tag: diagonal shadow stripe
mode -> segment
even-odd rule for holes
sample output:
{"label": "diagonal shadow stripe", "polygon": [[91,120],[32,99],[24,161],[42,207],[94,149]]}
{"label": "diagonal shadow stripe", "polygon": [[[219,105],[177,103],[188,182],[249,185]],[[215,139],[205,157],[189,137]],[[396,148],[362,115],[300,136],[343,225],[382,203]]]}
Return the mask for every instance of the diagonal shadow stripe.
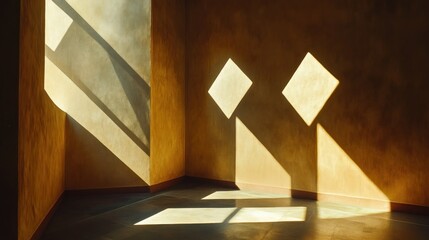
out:
{"label": "diagonal shadow stripe", "polygon": [[144,144],[121,120],[86,86],[83,82],[76,78],[76,76],[73,77],[73,74],[68,71],[60,66],[57,65],[55,54],[46,44],[45,47],[45,55],[65,74],[69,77],[74,84],[78,87],[109,117],[126,135],[150,157],[150,152],[149,147]]}
{"label": "diagonal shadow stripe", "polygon": [[150,146],[150,116],[149,112],[150,106],[150,97],[141,93],[135,86],[135,84],[133,84],[133,80],[121,66],[119,66],[115,60],[109,56],[114,70],[118,79],[120,80],[121,85],[136,116],[141,129],[146,137],[148,141],[146,146]]}
{"label": "diagonal shadow stripe", "polygon": [[132,78],[136,80],[136,81],[142,88],[144,92],[147,96],[150,96],[150,87],[142,77],[124,60],[122,56],[115,51],[111,45],[92,28],[84,18],[80,16],[80,14],[75,11],[65,0],[53,0],[62,10],[72,18],[74,22],[75,22],[95,40],[102,46],[111,57],[113,59],[130,74]]}
{"label": "diagonal shadow stripe", "polygon": [[[74,22],[78,25],[102,47],[109,56],[123,88],[135,113],[138,117],[137,120],[145,136],[149,139],[150,133],[148,108],[142,109],[141,105],[131,100],[137,97],[150,102],[150,86],[146,82],[127,62],[121,55],[117,53],[109,43],[102,37],[98,33],[95,29],[91,27],[87,21],[70,5],[64,0],[54,0],[55,3],[67,14],[72,18]],[[129,85],[127,78],[124,78],[124,74],[119,74],[120,72],[124,72],[130,76],[141,88],[143,91],[142,95],[136,93]],[[124,71],[118,71],[121,67]],[[146,145],[149,147],[151,141]]]}
{"label": "diagonal shadow stripe", "polygon": [[237,207],[228,217],[224,219],[223,223],[225,224],[229,223],[229,222],[241,209],[241,207]]}

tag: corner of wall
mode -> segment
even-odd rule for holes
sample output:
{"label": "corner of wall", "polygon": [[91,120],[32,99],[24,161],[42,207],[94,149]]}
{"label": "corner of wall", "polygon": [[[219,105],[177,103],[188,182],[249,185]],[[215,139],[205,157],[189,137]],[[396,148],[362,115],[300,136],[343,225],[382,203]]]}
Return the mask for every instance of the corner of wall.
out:
{"label": "corner of wall", "polygon": [[18,239],[30,239],[63,193],[64,188],[65,118],[65,113],[56,107],[45,92],[44,87],[44,13],[45,0],[22,1],[21,14],[20,59],[19,106],[19,147],[18,170],[19,176],[18,185]]}
{"label": "corner of wall", "polygon": [[161,0],[152,2],[151,59],[151,146],[151,163],[150,172],[152,185],[168,181],[185,175],[185,170],[185,1],[171,1]]}

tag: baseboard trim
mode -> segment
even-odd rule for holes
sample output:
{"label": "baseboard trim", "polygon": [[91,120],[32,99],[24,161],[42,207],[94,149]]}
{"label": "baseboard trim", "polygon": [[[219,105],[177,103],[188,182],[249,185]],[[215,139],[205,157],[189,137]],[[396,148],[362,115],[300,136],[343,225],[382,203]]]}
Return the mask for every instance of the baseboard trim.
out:
{"label": "baseboard trim", "polygon": [[286,197],[291,197],[291,189],[283,187],[274,186],[264,185],[259,185],[250,183],[240,182],[236,182],[236,186],[237,185],[239,189],[252,191],[263,192],[274,194],[279,194]]}
{"label": "baseboard trim", "polygon": [[174,186],[178,184],[183,181],[185,177],[184,176],[173,179],[159,183],[149,186],[127,186],[123,187],[103,188],[80,189],[69,189],[65,191],[65,195],[82,195],[103,194],[107,194],[130,193],[137,193],[148,192],[153,193],[161,191]]}
{"label": "baseboard trim", "polygon": [[65,191],[65,195],[83,195],[104,194],[110,194],[129,193],[150,192],[150,186],[131,186],[127,187],[123,187],[105,188],[101,188],[81,189],[69,189]]}
{"label": "baseboard trim", "polygon": [[330,202],[344,204],[352,205],[356,206],[372,208],[376,209],[380,209],[382,211],[391,211],[390,206],[390,202],[377,199],[366,198],[353,196],[349,196],[330,193],[317,193],[317,200],[323,202]]}
{"label": "baseboard trim", "polygon": [[[236,183],[232,181],[221,180],[190,176],[183,176],[178,178],[170,180],[149,186],[121,187],[112,188],[92,189],[65,190],[57,200],[34,233],[30,240],[37,240],[41,237],[53,215],[66,195],[80,195],[103,194],[128,193],[150,192],[153,193],[165,190],[174,186],[182,182],[210,184],[235,190],[239,189]],[[294,189],[290,189],[291,197],[296,198],[343,203],[378,208],[382,204],[388,204],[390,207],[390,211],[408,213],[422,215],[429,215],[429,206],[424,206],[405,203],[391,202],[385,202],[378,200],[337,195],[333,194],[321,193]],[[258,190],[264,189],[267,186],[263,186],[254,184],[246,184],[246,188]],[[279,190],[279,193],[284,193],[284,188],[270,187],[271,190]]]}
{"label": "baseboard trim", "polygon": [[64,191],[58,198],[47,214],[42,221],[35,231],[30,239],[33,240],[37,240],[41,238],[48,225],[54,214],[58,208],[60,204],[63,200],[64,196]]}
{"label": "baseboard trim", "polygon": [[[415,214],[422,215],[429,215],[429,206],[424,206],[412,204],[395,202],[386,202],[381,200],[355,197],[338,195],[334,194],[324,193],[320,193],[309,191],[293,189],[290,189],[291,196],[294,198],[306,199],[310,200],[340,203],[377,208],[381,209],[386,207],[392,212],[399,212]],[[195,177],[187,176],[184,178],[188,181],[196,183],[208,183],[227,188],[234,189],[239,189],[238,185],[243,183],[237,183],[230,181],[211,179],[200,177]],[[257,190],[266,189],[266,186],[251,184],[246,183],[245,186],[249,189]],[[269,187],[269,192],[271,193],[275,192],[280,193],[284,193],[285,188],[273,187]]]}
{"label": "baseboard trim", "polygon": [[169,188],[174,186],[184,181],[185,177],[183,176],[181,177],[180,177],[170,180],[155,184],[149,187],[149,191],[152,193],[158,192]]}
{"label": "baseboard trim", "polygon": [[318,200],[318,194],[314,192],[301,190],[293,189],[291,189],[291,194],[293,198],[305,199],[314,200]]}
{"label": "baseboard trim", "polygon": [[223,180],[212,179],[200,177],[190,176],[185,176],[185,181],[192,183],[200,183],[211,184],[222,187],[233,189],[239,189],[235,182]]}
{"label": "baseboard trim", "polygon": [[391,211],[395,212],[399,212],[415,214],[422,215],[429,215],[429,206],[414,205],[412,204],[402,203],[392,202],[391,201],[390,206]]}

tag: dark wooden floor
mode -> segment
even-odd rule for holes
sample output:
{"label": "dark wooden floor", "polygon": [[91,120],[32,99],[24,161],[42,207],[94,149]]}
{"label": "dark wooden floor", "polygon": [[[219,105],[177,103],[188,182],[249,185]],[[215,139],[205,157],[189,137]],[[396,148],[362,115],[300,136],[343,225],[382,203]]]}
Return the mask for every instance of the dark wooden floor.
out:
{"label": "dark wooden floor", "polygon": [[182,184],[167,191],[155,194],[145,193],[117,194],[105,194],[78,196],[66,196],[56,212],[42,236],[42,239],[202,239],[363,239],[429,239],[429,216],[382,212],[372,209],[307,200],[293,199],[286,196],[233,190],[208,185],[194,184]]}

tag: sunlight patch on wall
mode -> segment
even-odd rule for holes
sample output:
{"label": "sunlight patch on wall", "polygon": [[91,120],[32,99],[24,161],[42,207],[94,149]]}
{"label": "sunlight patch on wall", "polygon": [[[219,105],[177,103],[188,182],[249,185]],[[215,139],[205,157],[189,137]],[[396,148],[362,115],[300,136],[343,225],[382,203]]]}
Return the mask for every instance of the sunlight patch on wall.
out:
{"label": "sunlight patch on wall", "polygon": [[252,82],[241,70],[233,61],[232,59],[228,59],[228,60],[215,80],[210,88],[208,92],[213,99],[228,119],[229,119],[252,84]]}
{"label": "sunlight patch on wall", "polygon": [[[105,0],[92,0],[88,1],[76,0],[66,0],[67,3],[117,52],[148,85],[150,85],[150,39],[151,17],[151,0],[118,0],[106,2]],[[139,46],[139,51],[136,51],[136,46]]]}
{"label": "sunlight patch on wall", "polygon": [[277,187],[286,189],[290,195],[291,183],[291,177],[282,166],[257,138],[243,123],[240,119],[236,117],[236,175],[235,181],[238,187],[245,188],[247,184],[251,184],[263,186]]}
{"label": "sunlight patch on wall", "polygon": [[168,208],[150,217],[136,223],[133,225],[158,225],[181,224],[217,224],[225,222],[230,223],[252,223],[275,222],[298,222],[305,221],[307,207],[282,207],[238,208]]}
{"label": "sunlight patch on wall", "polygon": [[51,0],[46,0],[45,11],[46,15],[45,28],[45,43],[51,50],[55,51],[58,46],[71,25],[73,21],[70,17]]}
{"label": "sunlight patch on wall", "polygon": [[[93,37],[75,21],[70,27],[61,43],[53,53],[47,46],[45,55],[69,77],[95,103],[125,132],[143,149],[149,154],[149,109],[150,101],[149,90],[145,89],[139,82],[141,81],[132,74],[127,67],[119,62],[119,58],[114,57]],[[140,47],[135,49],[140,52]],[[47,23],[52,20],[46,19]],[[142,65],[146,64],[142,61]]]}
{"label": "sunlight patch on wall", "polygon": [[387,197],[368,177],[359,167],[336,142],[319,123],[317,126],[317,162],[318,192],[336,195],[376,200],[380,201],[379,208],[388,211],[390,210],[389,200]]}
{"label": "sunlight patch on wall", "polygon": [[45,56],[45,90],[56,105],[62,110],[72,117],[95,137],[117,157],[144,181],[149,184],[149,156],[134,142],[83,92],[53,63]]}
{"label": "sunlight patch on wall", "polygon": [[289,198],[290,196],[291,195],[281,194],[274,194],[262,193],[254,192],[239,190],[233,190],[229,191],[217,191],[201,199],[204,200],[211,200],[232,199],[268,199],[285,198]]}
{"label": "sunlight patch on wall", "polygon": [[339,82],[329,71],[324,68],[322,64],[309,53],[307,54],[284,89],[282,93],[291,104],[308,126],[310,126],[313,121],[321,110],[326,102],[337,86]]}

